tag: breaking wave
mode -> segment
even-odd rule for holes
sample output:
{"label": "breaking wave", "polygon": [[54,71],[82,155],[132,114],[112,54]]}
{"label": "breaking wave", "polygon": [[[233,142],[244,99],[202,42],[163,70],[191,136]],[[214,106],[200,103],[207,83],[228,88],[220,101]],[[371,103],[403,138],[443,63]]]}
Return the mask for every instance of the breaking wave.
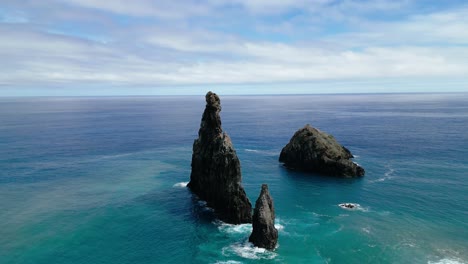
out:
{"label": "breaking wave", "polygon": [[187,187],[188,182],[180,182],[175,184],[174,183],[173,187],[181,187],[182,188]]}
{"label": "breaking wave", "polygon": [[[225,223],[219,220],[214,221],[216,222],[214,223],[218,225],[218,230],[224,233],[231,234],[250,234],[252,231],[252,224],[242,224],[236,225]],[[277,218],[275,221],[275,228],[279,231],[283,231],[284,229],[284,225],[280,224],[280,220]]]}
{"label": "breaking wave", "polygon": [[383,177],[376,179],[370,182],[374,183],[377,182],[382,182],[393,178],[393,174],[395,171],[394,169],[390,167],[389,169],[388,167],[388,171],[384,173]]}
{"label": "breaking wave", "polygon": [[222,254],[225,256],[237,255],[237,256],[248,259],[253,259],[257,260],[262,259],[274,259],[278,255],[276,252],[268,250],[261,248],[255,247],[252,243],[248,242],[243,242],[241,243],[235,243],[226,247],[225,246],[222,250]]}
{"label": "breaking wave", "polygon": [[459,259],[445,258],[440,260],[439,260],[435,262],[431,261],[428,261],[428,264],[466,264],[466,262],[463,262],[463,261]]}

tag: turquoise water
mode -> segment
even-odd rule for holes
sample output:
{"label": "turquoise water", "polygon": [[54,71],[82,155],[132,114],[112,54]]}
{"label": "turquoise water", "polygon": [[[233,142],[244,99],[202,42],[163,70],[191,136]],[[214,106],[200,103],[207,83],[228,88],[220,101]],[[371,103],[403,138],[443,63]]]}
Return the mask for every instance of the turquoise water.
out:
{"label": "turquoise water", "polygon": [[[223,126],[232,139],[242,164],[243,184],[250,199],[254,202],[260,190],[261,183],[268,183],[275,203],[279,233],[279,246],[273,253],[252,247],[247,241],[251,225],[230,226],[217,221],[212,212],[183,186],[189,180],[192,143],[197,134],[204,105],[204,97],[28,98],[0,98],[0,263],[293,263],[468,263],[468,94],[395,94],[389,95],[251,96],[221,96]],[[295,131],[308,123],[332,134],[356,155],[356,161],[367,170],[363,179],[339,179],[308,175],[286,170],[277,161],[280,151]],[[351,211],[340,208],[338,204],[344,202],[359,203],[359,209]]]}

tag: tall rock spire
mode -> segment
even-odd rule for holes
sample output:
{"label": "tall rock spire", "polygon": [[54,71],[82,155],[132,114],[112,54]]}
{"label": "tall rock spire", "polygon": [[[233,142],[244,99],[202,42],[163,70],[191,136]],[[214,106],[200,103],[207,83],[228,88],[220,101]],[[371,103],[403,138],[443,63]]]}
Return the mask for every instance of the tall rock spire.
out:
{"label": "tall rock spire", "polygon": [[234,149],[231,140],[227,134],[222,131],[220,114],[221,108],[220,99],[215,93],[209,92],[206,95],[206,107],[201,122],[198,136],[193,145],[192,170],[188,187],[211,207],[222,221],[233,224],[248,223],[252,222],[252,207],[241,184],[241,175],[240,162]]}

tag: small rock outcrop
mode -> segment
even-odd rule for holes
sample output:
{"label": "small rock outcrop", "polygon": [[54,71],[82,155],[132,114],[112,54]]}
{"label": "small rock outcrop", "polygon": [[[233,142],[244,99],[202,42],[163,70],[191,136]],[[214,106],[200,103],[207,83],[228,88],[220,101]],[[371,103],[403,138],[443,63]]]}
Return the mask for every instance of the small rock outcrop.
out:
{"label": "small rock outcrop", "polygon": [[353,156],[349,150],[337,142],[334,137],[307,124],[305,127],[298,130],[291,139],[289,143],[282,149],[279,159],[286,167],[309,172],[315,172],[327,175],[341,177],[359,177],[364,175],[365,171],[362,167],[350,160]]}
{"label": "small rock outcrop", "polygon": [[220,114],[221,108],[219,96],[209,91],[206,95],[206,105],[201,122],[198,137],[193,143],[192,170],[188,187],[211,207],[222,221],[233,224],[250,223],[252,219],[252,207],[241,184],[241,175],[240,162],[234,149],[230,137],[222,131]]}
{"label": "small rock outcrop", "polygon": [[278,237],[278,232],[274,225],[275,219],[275,212],[272,198],[271,197],[267,185],[263,183],[260,194],[256,202],[252,221],[253,229],[252,233],[249,238],[249,241],[253,243],[257,247],[265,248],[270,250],[275,248],[277,243]]}

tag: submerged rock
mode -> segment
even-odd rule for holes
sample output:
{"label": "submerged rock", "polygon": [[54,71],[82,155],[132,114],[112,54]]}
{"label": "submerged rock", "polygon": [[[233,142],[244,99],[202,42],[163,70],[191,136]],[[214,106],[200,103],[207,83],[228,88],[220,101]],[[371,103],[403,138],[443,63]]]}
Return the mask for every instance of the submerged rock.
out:
{"label": "submerged rock", "polygon": [[348,203],[342,203],[338,205],[341,206],[339,207],[346,209],[354,209],[358,207],[359,206],[358,204]]}
{"label": "submerged rock", "polygon": [[211,207],[222,221],[233,224],[250,223],[252,219],[252,207],[241,184],[241,175],[240,162],[234,149],[230,137],[222,131],[221,120],[219,113],[221,110],[220,99],[215,93],[209,92],[206,95],[206,107],[202,119],[199,131],[199,137],[195,141],[193,145],[192,165],[192,170],[188,187]]}
{"label": "submerged rock", "polygon": [[278,232],[274,225],[275,219],[275,212],[274,208],[273,201],[268,190],[268,186],[263,183],[260,194],[256,202],[254,211],[252,224],[253,228],[252,234],[250,235],[249,240],[251,242],[257,247],[269,249],[274,249],[276,246],[278,238]]}
{"label": "submerged rock", "polygon": [[279,161],[284,163],[286,167],[311,172],[315,172],[332,176],[345,177],[358,177],[362,176],[366,173],[363,168],[350,160],[353,156],[349,150],[337,142],[334,137],[307,124],[305,127],[298,130],[291,139],[289,143],[282,149],[279,159]]}

